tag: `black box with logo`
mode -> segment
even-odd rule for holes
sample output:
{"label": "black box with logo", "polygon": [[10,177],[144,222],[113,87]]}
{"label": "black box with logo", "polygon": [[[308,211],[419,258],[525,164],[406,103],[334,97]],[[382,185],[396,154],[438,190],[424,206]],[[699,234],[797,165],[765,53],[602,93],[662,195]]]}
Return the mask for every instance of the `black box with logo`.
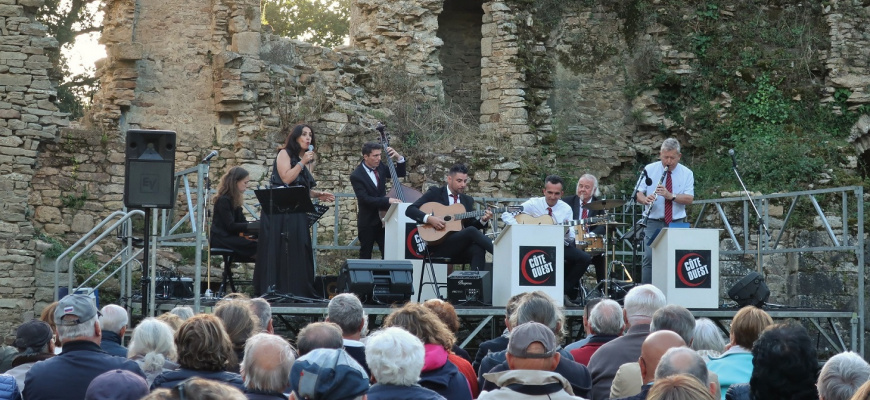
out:
{"label": "black box with logo", "polygon": [[455,271],[449,275],[447,282],[448,300],[453,304],[484,304],[488,305],[492,303],[492,274],[487,271]]}

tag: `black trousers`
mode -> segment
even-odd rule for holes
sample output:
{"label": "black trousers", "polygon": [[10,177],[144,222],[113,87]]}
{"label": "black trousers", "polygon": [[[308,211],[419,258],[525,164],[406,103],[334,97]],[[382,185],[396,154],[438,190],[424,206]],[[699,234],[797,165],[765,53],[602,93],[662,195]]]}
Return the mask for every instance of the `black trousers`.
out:
{"label": "black trousers", "polygon": [[471,266],[478,270],[486,270],[486,264],[485,257],[487,252],[493,253],[493,245],[492,240],[485,235],[477,228],[470,226],[456,232],[450,233],[448,237],[442,242],[436,246],[430,246],[430,251],[433,256],[445,257],[470,260]]}
{"label": "black trousers", "polygon": [[385,228],[381,225],[377,225],[373,226],[358,226],[358,236],[360,243],[359,259],[371,259],[374,245],[376,242],[381,253],[381,259],[383,257],[385,242]]}
{"label": "black trousers", "polygon": [[564,249],[564,292],[569,298],[573,299],[577,298],[580,280],[588,267],[592,262],[592,257],[587,253],[578,249],[572,245],[566,245]]}

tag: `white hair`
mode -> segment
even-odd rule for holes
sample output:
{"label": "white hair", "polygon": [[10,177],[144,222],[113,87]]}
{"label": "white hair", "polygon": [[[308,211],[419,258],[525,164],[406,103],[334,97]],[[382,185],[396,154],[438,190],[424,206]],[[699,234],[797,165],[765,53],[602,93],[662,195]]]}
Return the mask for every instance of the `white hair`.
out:
{"label": "white hair", "polygon": [[328,321],[335,323],[342,329],[343,335],[350,335],[359,333],[365,317],[364,309],[358,297],[352,293],[341,293],[332,298],[328,304]]}
{"label": "white hair", "polygon": [[173,360],[177,359],[177,352],[174,340],[174,333],[172,328],[164,322],[155,318],[149,317],[140,322],[133,332],[132,339],[128,351],[128,358],[132,358],[138,355],[143,355],[143,372],[161,372],[166,359]]}
{"label": "white hair", "polygon": [[416,384],[419,380],[424,363],[425,349],[419,338],[399,327],[390,327],[375,332],[367,340],[365,350],[366,360],[372,374],[379,383],[403,386],[411,386]]}
{"label": "white hair", "polygon": [[68,325],[58,324],[56,325],[58,336],[62,343],[78,338],[91,338],[96,337],[96,327],[100,325],[96,314],[90,319],[75,325]]}
{"label": "white hair", "polygon": [[705,318],[699,318],[696,321],[692,342],[690,347],[695,350],[711,350],[719,353],[723,352],[726,342],[723,334],[711,319]]}
{"label": "white hair", "polygon": [[259,328],[260,332],[265,332],[268,327],[269,323],[272,319],[272,313],[270,304],[266,300],[262,298],[254,298],[250,300],[249,305],[253,313],[258,317],[259,323]]}
{"label": "white hair", "polygon": [[820,398],[827,400],[849,400],[857,390],[861,386],[870,378],[870,365],[860,356],[853,352],[844,352],[831,357],[822,368],[817,381],[817,386]]}
{"label": "white hair", "polygon": [[624,307],[629,323],[639,320],[650,320],[655,312],[666,305],[666,299],[661,290],[650,284],[644,284],[633,288],[627,293],[624,299]]}
{"label": "white hair", "polygon": [[121,329],[128,325],[129,321],[129,317],[126,310],[122,307],[113,304],[109,304],[102,308],[101,312],[102,316],[99,317],[99,322],[102,330],[116,333],[120,333]]}
{"label": "white hair", "polygon": [[179,316],[182,320],[186,320],[191,317],[195,315],[191,307],[187,306],[180,306],[173,308],[169,313]]}
{"label": "white hair", "polygon": [[674,138],[668,138],[663,141],[660,151],[675,151],[679,154],[681,154],[681,149],[679,141]]}
{"label": "white hair", "polygon": [[584,174],[579,178],[578,177],[577,186],[575,192],[579,190],[580,182],[580,181],[584,179],[591,180],[593,184],[593,186],[592,195],[596,195],[600,194],[598,190],[598,180],[594,175],[588,173]]}
{"label": "white hair", "polygon": [[622,309],[616,301],[609,299],[605,299],[595,305],[590,312],[589,320],[593,333],[601,335],[618,335],[624,326],[624,319],[622,313]]}
{"label": "white hair", "polygon": [[240,370],[244,378],[244,387],[251,390],[273,392],[282,392],[287,388],[292,366],[295,361],[295,355],[292,346],[285,340],[279,336],[263,333],[259,333],[250,337],[245,344],[244,356],[240,365]]}
{"label": "white hair", "polygon": [[683,346],[669,348],[662,356],[654,374],[655,380],[661,379],[680,374],[687,374],[696,378],[706,386],[709,382],[708,370],[706,364],[701,356],[695,351]]}

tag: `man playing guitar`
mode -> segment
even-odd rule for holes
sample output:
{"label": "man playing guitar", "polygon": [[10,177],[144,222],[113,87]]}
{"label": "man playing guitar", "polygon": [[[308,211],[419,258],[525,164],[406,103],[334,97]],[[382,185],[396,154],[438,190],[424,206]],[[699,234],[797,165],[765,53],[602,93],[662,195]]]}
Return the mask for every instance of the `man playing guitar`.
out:
{"label": "man playing guitar", "polygon": [[[564,184],[562,178],[556,175],[546,176],[543,192],[544,196],[532,198],[522,204],[524,214],[528,214],[532,217],[551,216],[554,223],[561,224],[572,220],[572,209],[568,204],[561,200]],[[564,285],[565,296],[564,301],[565,306],[576,306],[574,301],[578,296],[578,287],[579,281],[591,261],[591,255],[574,247],[574,229],[568,229],[565,239],[564,248],[564,274],[565,278]],[[502,220],[509,225],[517,222],[513,214],[507,212],[502,215]]]}
{"label": "man playing guitar", "polygon": [[[486,252],[493,253],[493,242],[480,230],[485,229],[485,225],[492,217],[492,213],[488,210],[479,218],[466,218],[462,220],[462,229],[455,232],[448,233],[446,237],[436,244],[428,243],[430,253],[436,256],[454,258],[459,256],[470,257],[472,267],[478,270],[484,270],[486,266],[485,260]],[[441,187],[431,187],[422,197],[406,208],[406,216],[420,224],[424,224],[438,231],[444,231],[449,222],[441,217],[428,214],[420,209],[422,205],[432,202],[447,206],[458,203],[462,204],[467,212],[473,212],[473,198],[464,193],[469,180],[467,167],[461,164],[457,164],[450,168],[446,180],[446,185]]]}

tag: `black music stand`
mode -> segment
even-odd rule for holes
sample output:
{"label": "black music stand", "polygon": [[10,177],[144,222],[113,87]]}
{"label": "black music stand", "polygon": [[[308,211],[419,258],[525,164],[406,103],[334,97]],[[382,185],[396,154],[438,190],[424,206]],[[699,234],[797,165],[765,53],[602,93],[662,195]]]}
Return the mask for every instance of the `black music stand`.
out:
{"label": "black music stand", "polygon": [[[311,202],[309,189],[303,186],[290,186],[288,187],[272,187],[268,189],[259,189],[254,191],[257,198],[260,202],[261,206],[261,211],[264,215],[261,218],[261,225],[263,219],[276,214],[297,213],[308,213],[316,211],[313,203]],[[267,292],[262,296],[274,299],[278,298],[300,302],[305,302],[310,303],[323,301],[320,299],[315,299],[276,292],[273,285],[269,286]],[[275,282],[278,277],[270,276],[268,282]],[[274,255],[274,251],[270,251],[269,254]]]}

